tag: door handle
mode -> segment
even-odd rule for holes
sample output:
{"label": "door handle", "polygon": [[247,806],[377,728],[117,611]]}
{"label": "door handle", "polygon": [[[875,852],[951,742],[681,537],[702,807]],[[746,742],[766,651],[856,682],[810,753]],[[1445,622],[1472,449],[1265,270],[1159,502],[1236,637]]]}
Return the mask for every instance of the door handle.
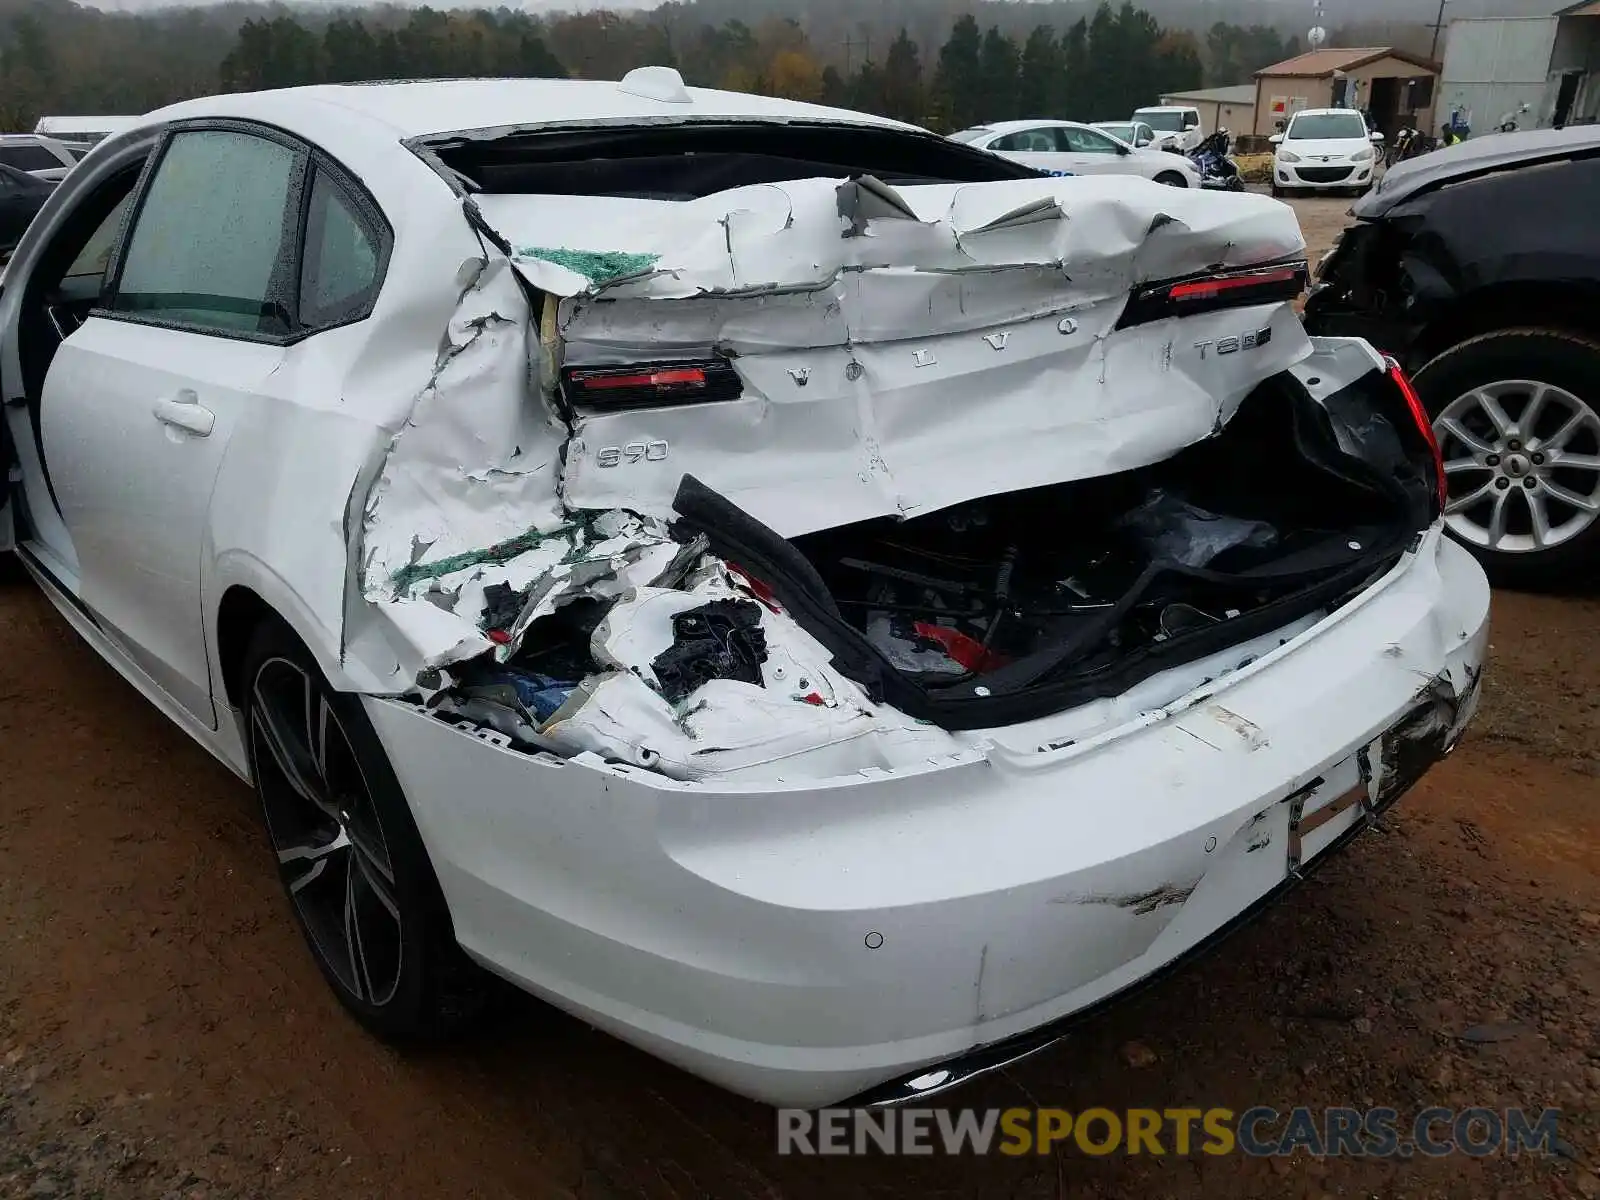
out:
{"label": "door handle", "polygon": [[191,389],[180,389],[174,396],[157,400],[152,412],[156,419],[166,425],[181,429],[198,437],[210,436],[215,424],[215,413],[199,404],[196,392]]}

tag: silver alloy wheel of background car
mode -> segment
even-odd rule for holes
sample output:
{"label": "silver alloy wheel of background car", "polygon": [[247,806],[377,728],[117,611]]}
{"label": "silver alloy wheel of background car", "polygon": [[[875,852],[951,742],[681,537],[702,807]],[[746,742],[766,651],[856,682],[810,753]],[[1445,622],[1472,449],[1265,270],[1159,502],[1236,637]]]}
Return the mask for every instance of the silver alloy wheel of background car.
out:
{"label": "silver alloy wheel of background car", "polygon": [[262,661],[252,682],[250,733],[251,764],[285,885],[325,967],[356,1000],[379,1009],[393,999],[400,983],[404,946],[391,857],[373,799],[350,740],[320,684],[298,664],[281,656]]}
{"label": "silver alloy wheel of background car", "polygon": [[1434,428],[1441,445],[1449,487],[1446,524],[1464,542],[1503,554],[1538,553],[1569,541],[1600,520],[1600,413],[1589,403],[1563,388],[1533,380],[1502,380],[1481,386],[1455,398],[1435,417]]}

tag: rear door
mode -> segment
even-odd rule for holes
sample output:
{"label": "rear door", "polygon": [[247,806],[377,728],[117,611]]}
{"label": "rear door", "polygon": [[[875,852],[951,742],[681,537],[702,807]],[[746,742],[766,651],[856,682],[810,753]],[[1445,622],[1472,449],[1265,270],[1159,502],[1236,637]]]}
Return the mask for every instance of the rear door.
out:
{"label": "rear door", "polygon": [[1042,125],[1038,127],[1010,132],[991,142],[987,148],[1040,171],[1077,172],[1075,159],[1062,136],[1063,130],[1057,126]]}
{"label": "rear door", "polygon": [[1128,172],[1128,162],[1113,139],[1099,131],[1085,128],[1061,127],[1057,132],[1073,164],[1072,170],[1081,174],[1115,174]]}
{"label": "rear door", "polygon": [[304,152],[276,135],[237,128],[195,128],[174,132],[145,184],[104,305],[65,340],[52,362],[42,396],[43,451],[80,567],[80,596],[108,634],[171,697],[207,725],[214,725],[200,608],[200,570],[211,490],[235,423],[283,362],[292,327],[301,189],[307,167]]}

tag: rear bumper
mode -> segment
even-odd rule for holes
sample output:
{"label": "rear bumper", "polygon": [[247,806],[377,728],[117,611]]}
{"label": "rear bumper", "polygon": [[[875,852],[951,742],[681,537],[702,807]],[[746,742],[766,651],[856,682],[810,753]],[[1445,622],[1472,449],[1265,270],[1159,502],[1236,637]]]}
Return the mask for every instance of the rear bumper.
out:
{"label": "rear bumper", "polygon": [[593,759],[529,756],[393,701],[367,703],[417,818],[465,948],[501,974],[598,1026],[729,1089],[778,1105],[822,1105],[853,1096],[877,1104],[925,1096],[1051,1042],[1060,1025],[1203,948],[1361,828],[1452,745],[1471,715],[1487,637],[1488,589],[1478,566],[1434,530],[1396,570],[1334,616],[1234,673],[1098,737],[1032,752],[975,734],[971,750],[914,770],[755,786],[688,784]]}
{"label": "rear bumper", "polygon": [[[843,1101],[845,1107],[888,1107],[929,1098],[1050,1048],[1095,1014],[1164,979],[1214,949],[1269,908],[1378,821],[1432,765],[1453,751],[1479,699],[1480,673],[1460,695],[1447,685],[1424,699],[1371,746],[1365,758],[1358,760],[1357,784],[1343,793],[1329,795],[1330,789],[1321,788],[1286,799],[1289,840],[1304,846],[1306,836],[1337,820],[1343,830],[1326,847],[1307,861],[1295,861],[1277,885],[1192,946],[1120,991],[1057,1020],[1001,1042],[990,1044],[946,1062],[924,1067]],[[1392,769],[1374,775],[1373,765],[1387,762]]]}

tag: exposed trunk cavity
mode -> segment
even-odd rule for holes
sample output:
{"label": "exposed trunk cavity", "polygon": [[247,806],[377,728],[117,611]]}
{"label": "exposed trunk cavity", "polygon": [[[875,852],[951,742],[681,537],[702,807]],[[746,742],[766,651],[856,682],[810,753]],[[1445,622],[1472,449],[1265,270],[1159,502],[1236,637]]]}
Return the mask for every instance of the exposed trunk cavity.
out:
{"label": "exposed trunk cavity", "polygon": [[[878,519],[784,540],[693,478],[683,480],[671,534],[613,512],[593,521],[634,552],[598,556],[570,543],[592,572],[585,585],[554,592],[549,582],[487,588],[481,620],[498,650],[460,669],[437,703],[526,744],[570,753],[584,750],[681,778],[814,776],[924,762],[968,747],[960,732],[1035,720],[1092,699],[1120,694],[1149,676],[1333,610],[1390,566],[1430,517],[1425,465],[1375,371],[1358,386],[1319,404],[1288,375],[1257,388],[1224,433],[1151,468],[993,497],[911,520]],[[628,577],[631,565],[653,563],[648,580]]]}
{"label": "exposed trunk cavity", "polygon": [[[519,746],[607,758],[681,779],[795,780],[919,766],[974,752],[989,730],[1051,716],[1185,664],[1301,630],[1370,582],[1428,520],[1426,483],[1373,360],[1334,375],[1363,382],[1331,397],[1295,382],[1313,349],[1280,293],[1256,291],[1261,263],[1292,285],[1303,244],[1289,210],[1260,198],[1190,195],[1137,181],[1018,179],[929,183],[916,177],[780,178],[716,192],[699,176],[680,194],[576,196],[481,193],[471,211],[502,256],[464,265],[459,304],[407,424],[398,430],[362,509],[358,582],[398,667],[437,711],[498,731]],[[477,147],[479,174],[519,189],[514,147]],[[769,171],[737,155],[713,170]],[[1222,302],[1207,293],[1218,271],[1232,272]],[[1196,686],[1171,674],[1172,699]]]}
{"label": "exposed trunk cavity", "polygon": [[1258,388],[1224,432],[1150,468],[986,498],[910,521],[872,520],[784,541],[693,480],[686,480],[677,502],[687,524],[709,537],[712,547],[761,582],[833,654],[835,664],[876,699],[949,730],[971,729],[1030,720],[1088,700],[1118,694],[1158,670],[1202,656],[1341,601],[1395,558],[1428,519],[1425,473],[1414,467],[1399,433],[1383,416],[1363,420],[1370,461],[1345,454],[1333,418],[1287,375]]}

